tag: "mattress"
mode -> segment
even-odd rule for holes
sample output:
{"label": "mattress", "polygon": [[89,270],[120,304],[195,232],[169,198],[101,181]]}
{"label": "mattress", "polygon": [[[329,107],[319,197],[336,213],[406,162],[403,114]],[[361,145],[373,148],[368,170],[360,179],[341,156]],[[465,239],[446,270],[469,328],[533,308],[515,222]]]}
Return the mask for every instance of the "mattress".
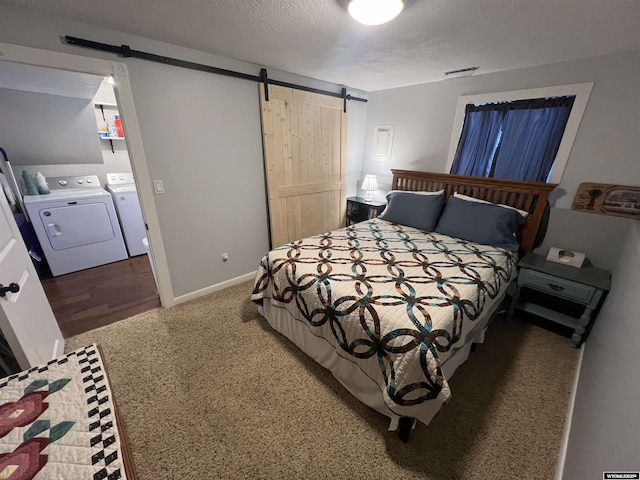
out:
{"label": "mattress", "polygon": [[287,336],[306,353],[327,368],[359,399],[393,419],[403,416],[414,417],[427,425],[451,394],[447,379],[447,362],[457,365],[467,356],[470,342],[481,340],[489,318],[517,275],[515,255],[509,251],[390,223],[380,219],[373,219],[338,230],[296,241],[269,252],[260,262],[252,297],[274,328]]}

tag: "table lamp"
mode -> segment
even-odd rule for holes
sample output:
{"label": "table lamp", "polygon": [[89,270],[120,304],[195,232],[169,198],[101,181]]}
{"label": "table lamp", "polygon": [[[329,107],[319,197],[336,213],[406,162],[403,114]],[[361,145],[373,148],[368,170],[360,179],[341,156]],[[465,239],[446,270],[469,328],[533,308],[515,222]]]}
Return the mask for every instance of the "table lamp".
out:
{"label": "table lamp", "polygon": [[366,202],[373,202],[373,192],[377,191],[378,187],[376,175],[369,174],[365,176],[362,184],[361,189],[366,192],[365,199]]}

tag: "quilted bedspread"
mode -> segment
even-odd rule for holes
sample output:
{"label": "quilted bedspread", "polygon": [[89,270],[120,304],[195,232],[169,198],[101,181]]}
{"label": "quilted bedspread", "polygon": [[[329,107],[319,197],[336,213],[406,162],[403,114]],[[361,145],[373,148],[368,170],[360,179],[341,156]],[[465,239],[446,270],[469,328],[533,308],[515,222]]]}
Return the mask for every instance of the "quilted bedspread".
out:
{"label": "quilted bedspread", "polygon": [[113,401],[103,364],[96,344],[76,351],[42,365],[0,380],[0,479],[66,479],[109,480],[126,479],[119,432],[117,428]]}
{"label": "quilted bedspread", "polygon": [[514,254],[505,250],[373,219],[341,229],[287,244],[268,253],[260,263],[251,300],[260,304],[266,301],[287,310],[293,320],[303,322],[312,334],[324,338],[337,354],[354,363],[379,386],[385,403],[395,415],[412,416],[427,424],[451,394],[440,366],[461,346],[477,324],[482,312],[490,308],[504,293],[508,285],[516,276],[516,260]]}

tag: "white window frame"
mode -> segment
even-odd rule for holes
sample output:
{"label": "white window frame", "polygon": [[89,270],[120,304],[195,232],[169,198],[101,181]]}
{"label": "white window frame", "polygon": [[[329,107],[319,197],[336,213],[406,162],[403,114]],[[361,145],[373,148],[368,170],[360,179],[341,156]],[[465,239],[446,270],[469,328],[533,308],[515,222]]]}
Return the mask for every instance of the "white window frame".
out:
{"label": "white window frame", "polygon": [[568,96],[576,95],[555,160],[550,173],[549,183],[560,183],[580,124],[594,83],[584,83],[563,85],[505,92],[501,92],[461,96],[458,101],[446,167],[446,172],[450,173],[463,125],[466,105],[473,104],[491,103],[540,98]]}

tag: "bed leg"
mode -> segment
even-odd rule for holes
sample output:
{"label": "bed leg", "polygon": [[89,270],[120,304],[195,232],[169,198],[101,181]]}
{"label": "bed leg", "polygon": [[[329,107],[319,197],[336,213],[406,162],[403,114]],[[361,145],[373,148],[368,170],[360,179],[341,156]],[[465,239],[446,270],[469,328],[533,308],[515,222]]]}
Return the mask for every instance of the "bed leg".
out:
{"label": "bed leg", "polygon": [[398,434],[399,438],[403,443],[407,443],[409,440],[411,430],[414,424],[414,418],[410,417],[402,417],[399,419],[399,423]]}

